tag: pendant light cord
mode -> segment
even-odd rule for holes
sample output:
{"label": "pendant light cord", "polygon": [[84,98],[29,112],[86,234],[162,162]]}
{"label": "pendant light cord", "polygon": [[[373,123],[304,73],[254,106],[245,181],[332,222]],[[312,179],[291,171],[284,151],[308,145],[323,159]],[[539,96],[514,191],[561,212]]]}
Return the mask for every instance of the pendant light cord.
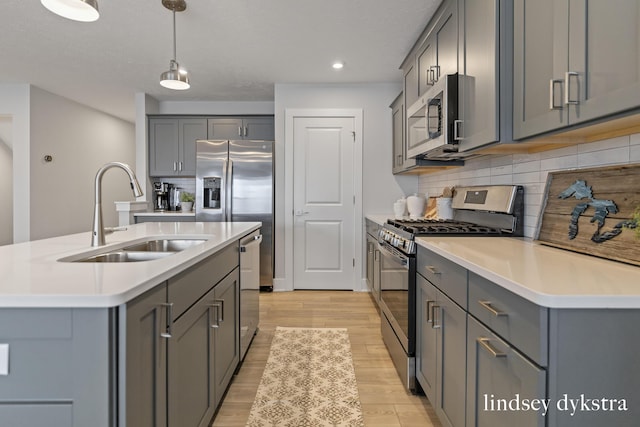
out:
{"label": "pendant light cord", "polygon": [[176,16],[175,7],[172,12],[173,12],[173,59],[175,63],[177,61],[176,46]]}

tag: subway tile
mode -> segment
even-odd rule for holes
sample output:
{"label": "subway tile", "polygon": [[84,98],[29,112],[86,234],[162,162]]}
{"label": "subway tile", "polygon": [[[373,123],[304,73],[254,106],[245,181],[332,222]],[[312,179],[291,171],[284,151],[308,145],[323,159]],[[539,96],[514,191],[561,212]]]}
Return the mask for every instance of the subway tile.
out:
{"label": "subway tile", "polygon": [[506,156],[502,156],[492,157],[490,160],[491,167],[493,168],[501,166],[509,165],[510,167],[513,163],[513,155],[504,155]]}
{"label": "subway tile", "polygon": [[530,154],[514,154],[513,157],[513,163],[514,165],[518,163],[525,163],[533,161],[540,160],[540,153],[534,153]]}
{"label": "subway tile", "polygon": [[514,173],[512,176],[512,184],[518,184],[539,183],[540,181],[540,174],[539,170],[534,172],[522,173]]}
{"label": "subway tile", "polygon": [[575,145],[573,146],[565,147],[554,150],[547,151],[539,153],[541,160],[547,159],[564,156],[569,156],[576,155],[579,149]]}
{"label": "subway tile", "polygon": [[640,145],[640,133],[636,134],[634,134],[630,136],[630,145],[632,146],[636,145]]}
{"label": "subway tile", "polygon": [[629,158],[630,162],[640,162],[640,145],[631,145],[630,148]]}
{"label": "subway tile", "polygon": [[630,157],[629,154],[629,146],[627,146],[611,149],[602,150],[598,151],[586,152],[578,155],[578,167],[589,167],[616,164],[623,164],[628,163]]}
{"label": "subway tile", "polygon": [[513,173],[522,173],[536,171],[540,171],[540,160],[538,159],[527,161],[513,164]]}
{"label": "subway tile", "polygon": [[493,185],[508,185],[512,184],[512,175],[508,174],[503,174],[505,175],[499,175],[491,176],[490,180],[490,184]]}
{"label": "subway tile", "polygon": [[578,165],[577,155],[567,155],[563,156],[541,160],[540,169],[542,171],[553,171],[569,169],[576,168]]}
{"label": "subway tile", "polygon": [[509,164],[510,165],[504,165],[493,167],[491,169],[491,176],[508,175],[506,174],[511,175],[513,172],[513,166]]}
{"label": "subway tile", "polygon": [[589,152],[605,150],[609,150],[617,148],[629,146],[630,138],[629,136],[623,136],[615,138],[584,144],[578,145],[578,155]]}

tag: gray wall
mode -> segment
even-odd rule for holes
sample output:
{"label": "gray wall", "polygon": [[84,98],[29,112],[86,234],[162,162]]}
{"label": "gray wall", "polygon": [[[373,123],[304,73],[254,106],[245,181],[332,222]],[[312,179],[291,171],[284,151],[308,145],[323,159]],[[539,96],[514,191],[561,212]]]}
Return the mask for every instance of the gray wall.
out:
{"label": "gray wall", "polygon": [[[400,84],[387,83],[377,84],[276,84],[275,93],[276,172],[277,188],[284,189],[285,110],[290,109],[361,109],[363,113],[363,167],[362,186],[363,212],[368,214],[388,212],[392,210],[393,202],[405,194],[415,191],[417,184],[417,176],[393,176],[391,171],[392,163],[392,136],[390,104],[401,90]],[[276,257],[274,290],[286,289],[287,281],[285,275],[284,242],[285,224],[283,214],[276,217],[275,239]],[[276,212],[284,213],[285,193],[281,190],[276,196]]]}
{"label": "gray wall", "polygon": [[[130,123],[27,84],[2,84],[0,88],[0,116],[10,118],[13,153],[13,241],[17,243],[37,239],[90,230],[93,208],[93,181],[97,170],[104,163],[114,160],[135,164],[134,125]],[[124,173],[109,171],[103,181],[105,187],[104,208],[106,225],[116,225],[118,220],[113,200],[133,200],[132,195]],[[53,156],[53,162],[47,163],[43,159],[46,154]]]}
{"label": "gray wall", "polygon": [[[30,191],[31,216],[30,221],[30,240],[62,235],[90,230],[94,203],[94,178],[97,171],[103,164],[112,161],[120,161],[135,166],[135,125],[32,86],[30,116],[31,120],[30,157],[31,180]],[[103,176],[103,216],[106,226],[114,226],[118,224],[114,201],[134,200],[127,176],[122,170],[112,169]],[[45,155],[52,155],[53,161],[48,163],[43,160]]]}
{"label": "gray wall", "polygon": [[2,209],[0,209],[0,245],[4,245],[13,243],[13,159],[12,136],[12,119],[8,116],[0,116],[0,200],[2,200]]}

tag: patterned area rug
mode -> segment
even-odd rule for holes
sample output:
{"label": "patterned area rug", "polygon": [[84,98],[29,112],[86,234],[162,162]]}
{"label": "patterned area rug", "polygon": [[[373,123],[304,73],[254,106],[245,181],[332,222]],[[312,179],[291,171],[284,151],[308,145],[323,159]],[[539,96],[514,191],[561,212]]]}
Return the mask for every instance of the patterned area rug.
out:
{"label": "patterned area rug", "polygon": [[247,424],[248,427],[276,427],[364,426],[356,383],[348,334],[346,329],[316,328],[290,328],[278,327],[275,333],[266,365]]}

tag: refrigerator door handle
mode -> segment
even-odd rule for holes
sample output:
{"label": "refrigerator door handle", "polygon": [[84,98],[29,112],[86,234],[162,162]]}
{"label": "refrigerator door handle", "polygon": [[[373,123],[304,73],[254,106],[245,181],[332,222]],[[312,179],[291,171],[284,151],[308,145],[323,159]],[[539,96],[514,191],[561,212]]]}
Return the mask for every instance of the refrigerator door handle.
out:
{"label": "refrigerator door handle", "polygon": [[228,161],[227,180],[226,192],[227,196],[225,214],[225,221],[232,221],[233,205],[233,161],[229,159]]}
{"label": "refrigerator door handle", "polygon": [[223,165],[222,176],[224,180],[223,184],[223,188],[224,192],[223,197],[221,197],[221,203],[222,221],[225,222],[227,221],[227,190],[229,187],[227,183],[228,165],[228,160],[224,160]]}

